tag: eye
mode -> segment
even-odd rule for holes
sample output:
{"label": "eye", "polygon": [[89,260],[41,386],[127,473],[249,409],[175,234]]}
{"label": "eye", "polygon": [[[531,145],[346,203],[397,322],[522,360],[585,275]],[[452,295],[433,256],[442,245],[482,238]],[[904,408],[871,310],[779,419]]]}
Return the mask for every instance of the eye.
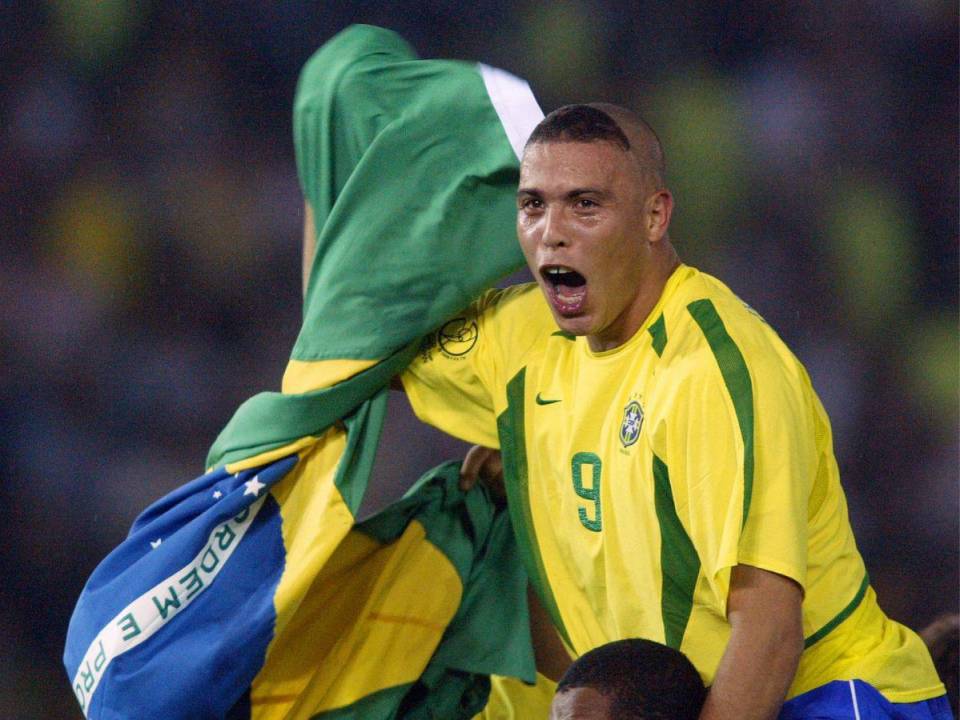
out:
{"label": "eye", "polygon": [[591,199],[587,198],[579,198],[576,202],[576,207],[579,209],[592,209],[598,207],[598,203]]}
{"label": "eye", "polygon": [[521,209],[528,210],[535,210],[543,208],[543,202],[541,199],[533,197],[526,197],[521,199],[519,204]]}

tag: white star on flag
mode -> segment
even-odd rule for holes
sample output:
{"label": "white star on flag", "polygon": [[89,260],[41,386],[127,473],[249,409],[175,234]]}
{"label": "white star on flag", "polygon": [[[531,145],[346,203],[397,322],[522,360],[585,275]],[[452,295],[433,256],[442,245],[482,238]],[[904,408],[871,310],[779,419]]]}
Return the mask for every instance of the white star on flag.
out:
{"label": "white star on flag", "polygon": [[150,544],[153,549],[155,549],[160,546],[162,542],[162,538],[159,538],[154,541],[150,541]]}
{"label": "white star on flag", "polygon": [[216,490],[213,494],[213,498],[217,500],[221,498],[223,494],[220,490]]}
{"label": "white star on flag", "polygon": [[258,476],[254,476],[252,479],[244,483],[245,487],[244,496],[252,494],[256,497],[265,486],[264,484],[259,481]]}

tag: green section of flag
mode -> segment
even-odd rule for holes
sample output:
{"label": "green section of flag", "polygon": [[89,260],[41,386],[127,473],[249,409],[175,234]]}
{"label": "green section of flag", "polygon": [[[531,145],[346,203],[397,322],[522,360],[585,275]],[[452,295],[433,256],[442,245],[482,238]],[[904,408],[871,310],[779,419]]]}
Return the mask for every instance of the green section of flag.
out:
{"label": "green section of flag", "polygon": [[[366,399],[374,395],[388,384],[391,378],[405,367],[416,353],[416,342],[383,361],[347,381],[326,389],[302,394],[287,394],[272,392],[259,393],[243,403],[220,434],[209,451],[206,464],[208,468],[238,461],[288,444],[306,436],[321,434],[337,420],[344,419],[347,424],[357,426],[357,418],[379,417],[375,434],[378,435],[384,408],[360,408]],[[338,487],[343,476],[343,472],[338,472]],[[368,428],[368,436],[375,433]]]}
{"label": "green section of flag", "polygon": [[384,357],[430,330],[450,314],[467,305],[484,285],[519,268],[523,261],[515,237],[515,196],[519,164],[475,64],[443,60],[419,60],[401,37],[382,29],[359,25],[336,36],[309,60],[299,80],[294,107],[294,135],[301,183],[315,213],[317,252],[309,285],[304,325],[293,351],[294,359],[353,358],[372,359]]}
{"label": "green section of flag", "polygon": [[305,303],[303,324],[291,356],[300,361],[331,359],[383,359],[379,364],[335,387],[301,394],[259,393],[243,404],[213,444],[207,459],[207,468],[238,461],[324,431],[335,421],[350,415],[406,365],[414,354],[416,341],[523,262],[514,230],[518,161],[477,66],[463,62],[417,59],[410,47],[393,32],[369,26],[353,26],[333,38],[309,59],[299,79],[294,105],[294,137],[300,186],[314,210],[316,250]]}
{"label": "green section of flag", "polygon": [[439,718],[446,720],[470,720],[485,707],[489,696],[490,682],[486,677],[479,678],[468,674],[459,673],[445,675],[441,684],[427,687],[423,682],[426,678],[417,683],[400,685],[371,694],[348,706],[315,714],[311,720],[432,720]]}
{"label": "green section of flag", "polygon": [[411,684],[404,684],[379,691],[371,694],[347,706],[328,711],[322,712],[312,716],[311,720],[375,720],[392,718],[396,717],[396,710],[411,687]]}

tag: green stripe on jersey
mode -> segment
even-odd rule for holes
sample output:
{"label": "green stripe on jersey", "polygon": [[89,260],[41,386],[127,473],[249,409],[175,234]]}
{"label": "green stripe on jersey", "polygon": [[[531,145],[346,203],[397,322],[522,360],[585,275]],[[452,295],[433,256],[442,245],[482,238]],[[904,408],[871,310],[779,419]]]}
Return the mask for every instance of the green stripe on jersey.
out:
{"label": "green stripe on jersey", "polygon": [[700,568],[700,561],[696,551],[677,514],[670,484],[668,466],[654,454],[653,464],[655,507],[661,535],[661,574],[662,578],[661,605],[666,645],[676,649],[680,648],[692,609],[693,597]]}
{"label": "green stripe on jersey", "polygon": [[754,470],[754,410],[751,378],[741,351],[728,333],[711,300],[704,299],[690,303],[687,308],[693,318],[700,327],[717,361],[727,389],[731,397],[737,418],[744,448],[743,474],[744,482],[742,520],[741,527],[746,524],[752,493]]}
{"label": "green stripe on jersey", "polygon": [[667,343],[667,336],[664,317],[662,313],[657,320],[647,329],[652,338],[652,346],[658,356],[662,356],[663,351]]}
{"label": "green stripe on jersey", "polygon": [[566,339],[572,341],[576,341],[576,336],[571,333],[561,330],[559,330],[552,333],[551,336],[558,336]]}
{"label": "green stripe on jersey", "polygon": [[529,494],[527,461],[525,439],[525,367],[506,384],[508,407],[497,419],[498,432],[500,440],[505,483],[508,499],[508,506],[519,550],[533,586],[561,635],[568,645],[572,647],[548,581],[534,530]]}
{"label": "green stripe on jersey", "polygon": [[869,577],[866,573],[860,587],[851,602],[833,618],[822,627],[804,640],[804,649],[808,648],[820,640],[827,635],[853,613],[862,601],[869,585]]}

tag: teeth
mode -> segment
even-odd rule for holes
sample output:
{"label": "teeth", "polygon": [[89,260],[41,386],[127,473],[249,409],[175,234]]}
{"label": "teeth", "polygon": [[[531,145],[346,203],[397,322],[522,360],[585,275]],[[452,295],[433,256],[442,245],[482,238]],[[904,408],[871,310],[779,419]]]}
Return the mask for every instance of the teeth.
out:
{"label": "teeth", "polygon": [[541,277],[555,288],[566,286],[570,288],[578,288],[583,286],[587,283],[585,277],[577,271],[567,266],[548,266],[543,269]]}

